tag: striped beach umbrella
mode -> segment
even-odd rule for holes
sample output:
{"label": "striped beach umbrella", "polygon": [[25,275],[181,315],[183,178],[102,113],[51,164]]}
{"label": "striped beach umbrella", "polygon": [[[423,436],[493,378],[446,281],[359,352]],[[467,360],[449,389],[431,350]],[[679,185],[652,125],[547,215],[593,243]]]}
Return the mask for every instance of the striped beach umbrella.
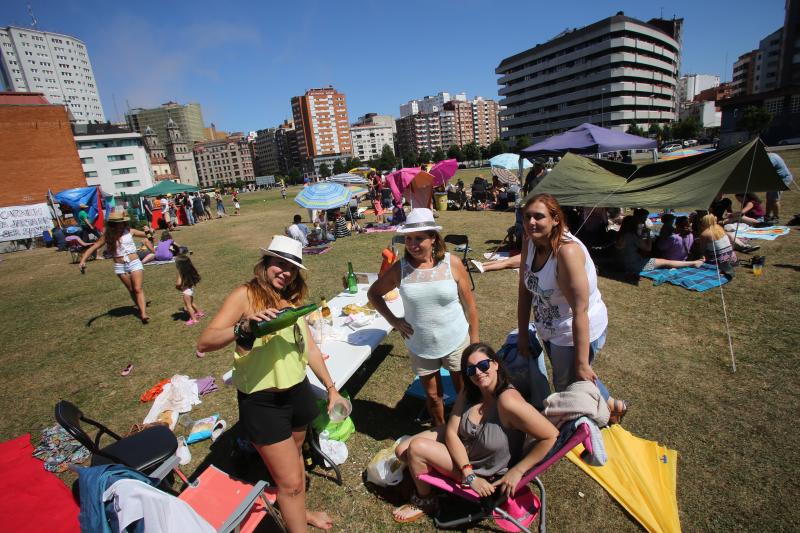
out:
{"label": "striped beach umbrella", "polygon": [[345,186],[337,183],[329,182],[319,182],[304,188],[295,198],[295,202],[304,208],[322,210],[333,209],[346,204],[350,201],[352,194]]}

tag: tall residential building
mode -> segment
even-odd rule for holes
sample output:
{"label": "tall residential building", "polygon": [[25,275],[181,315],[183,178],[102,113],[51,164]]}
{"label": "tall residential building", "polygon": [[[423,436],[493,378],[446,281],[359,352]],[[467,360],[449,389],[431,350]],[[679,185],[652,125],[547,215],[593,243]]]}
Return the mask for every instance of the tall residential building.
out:
{"label": "tall residential building", "polygon": [[676,86],[680,63],[683,19],[652,19],[646,23],[620,13],[582,28],[565,31],[549,41],[502,60],[495,71],[498,76],[500,105],[506,107],[500,113],[503,138],[527,136],[532,142],[588,122],[623,131],[633,122],[646,128],[651,124],[665,124],[675,120],[677,104]]}
{"label": "tall residential building", "polygon": [[49,189],[56,192],[66,189],[85,186],[85,181],[68,116],[63,106],[50,104],[41,93],[0,92],[0,160],[2,164],[0,175],[0,207],[44,203]]}
{"label": "tall residential building", "polygon": [[733,66],[732,83],[732,96],[747,95],[755,93],[755,66],[758,50],[753,50],[740,56]]}
{"label": "tall residential building", "polygon": [[268,128],[256,131],[256,136],[252,143],[254,171],[257,176],[271,175],[276,174],[287,175],[292,168],[300,169],[301,165],[298,160],[296,137],[294,143],[290,142],[288,137],[291,133],[294,138],[294,123],[286,119],[282,124],[274,128]]}
{"label": "tall residential building", "polygon": [[200,103],[191,103],[183,105],[175,102],[167,102],[159,107],[149,109],[135,108],[130,110],[126,115],[126,119],[132,130],[142,134],[148,125],[153,129],[162,145],[169,141],[169,136],[167,132],[167,123],[171,118],[177,125],[183,139],[190,144],[207,140]]}
{"label": "tall residential building", "polygon": [[694,100],[697,95],[703,91],[719,86],[721,78],[717,75],[701,74],[689,74],[680,77],[678,84],[678,100],[681,107],[683,107]]}
{"label": "tall residential building", "polygon": [[444,108],[440,113],[441,143],[445,150],[453,145],[459,146],[463,146],[474,141],[474,132],[473,109],[472,105],[468,102],[464,100],[453,100],[444,104]]}
{"label": "tall residential building", "polygon": [[218,140],[195,143],[193,150],[200,183],[201,187],[210,187],[218,183],[233,184],[240,180],[246,183],[255,183],[255,174],[249,144],[245,136],[238,134],[223,140]]}
{"label": "tall residential building", "polygon": [[785,14],[782,37],[780,64],[779,87],[800,86],[800,0],[787,0],[785,8]]}
{"label": "tall residential building", "polygon": [[398,152],[401,157],[408,155],[413,152],[418,155],[424,150],[432,153],[439,148],[443,148],[441,136],[441,121],[438,113],[418,113],[397,119],[397,136]]}
{"label": "tall residential building", "polygon": [[78,124],[73,128],[74,136],[87,185],[100,187],[103,191],[116,197],[132,194],[137,194],[153,185],[153,180],[150,173],[149,158],[144,146],[141,134],[103,123],[104,124]]}
{"label": "tall residential building", "polygon": [[499,118],[500,107],[498,103],[493,100],[480,97],[475,97],[470,103],[471,107],[473,140],[478,146],[486,147],[499,138],[500,133]]}
{"label": "tall residential building", "polygon": [[762,39],[759,43],[755,63],[754,93],[759,93],[766,92],[778,88],[778,80],[780,72],[782,35],[783,33],[783,27],[779,29]]}
{"label": "tall residential building", "polygon": [[83,42],[71,36],[27,28],[9,26],[0,29],[0,79],[7,91],[22,92],[40,92],[44,94],[48,102],[66,106],[76,123],[87,123],[91,121],[106,122],[95,78],[86,47]]}
{"label": "tall residential building", "polygon": [[394,150],[394,133],[396,129],[394,118],[387,115],[380,115],[373,113],[369,113],[359,119],[359,121],[351,126],[352,150],[354,156],[365,162],[379,158],[383,150],[384,146],[388,146]]}
{"label": "tall residential building", "polygon": [[328,86],[327,88],[317,88],[308,90],[303,96],[296,96],[291,99],[292,110],[298,145],[299,155],[306,171],[317,174],[320,164],[352,156],[352,146],[347,107],[345,95]]}
{"label": "tall residential building", "polygon": [[428,114],[433,113],[437,113],[444,109],[444,104],[450,101],[467,101],[466,94],[462,92],[454,95],[448,92],[441,92],[436,95],[430,96],[426,96],[421,99],[417,99],[411,100],[407,103],[400,106],[400,114],[401,118],[418,113]]}

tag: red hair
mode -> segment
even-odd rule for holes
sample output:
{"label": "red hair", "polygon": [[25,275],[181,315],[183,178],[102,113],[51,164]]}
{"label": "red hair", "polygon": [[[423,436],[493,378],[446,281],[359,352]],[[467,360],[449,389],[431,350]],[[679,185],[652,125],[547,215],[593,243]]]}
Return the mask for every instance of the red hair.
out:
{"label": "red hair", "polygon": [[551,231],[548,239],[553,255],[556,256],[562,243],[570,242],[563,237],[568,230],[566,219],[559,203],[552,195],[545,193],[540,193],[529,198],[525,203],[523,209],[527,209],[531,205],[538,202],[544,204],[550,216],[557,222]]}

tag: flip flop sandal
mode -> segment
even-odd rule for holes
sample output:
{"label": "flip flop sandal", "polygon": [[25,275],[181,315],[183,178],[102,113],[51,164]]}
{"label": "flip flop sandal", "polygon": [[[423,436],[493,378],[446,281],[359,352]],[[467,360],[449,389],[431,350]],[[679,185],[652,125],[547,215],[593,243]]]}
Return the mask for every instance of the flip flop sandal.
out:
{"label": "flip flop sandal", "polygon": [[624,418],[628,411],[629,406],[629,402],[625,400],[620,400],[614,399],[614,409],[611,413],[609,419],[609,425],[614,424],[621,424]]}
{"label": "flip flop sandal", "polygon": [[120,373],[121,376],[125,377],[129,375],[133,370],[134,366],[133,364],[128,364]]}
{"label": "flip flop sandal", "polygon": [[[428,512],[431,512],[435,510],[436,501],[434,497],[425,498],[421,498],[415,494],[412,494],[410,503],[405,504],[395,510],[392,514],[394,521],[400,523],[408,523],[417,521],[426,516]],[[412,514],[408,515],[404,518],[398,518],[395,513],[404,511],[412,511]]]}
{"label": "flip flop sandal", "polygon": [[204,358],[206,354],[205,353],[205,352],[196,351],[196,356],[199,358]]}

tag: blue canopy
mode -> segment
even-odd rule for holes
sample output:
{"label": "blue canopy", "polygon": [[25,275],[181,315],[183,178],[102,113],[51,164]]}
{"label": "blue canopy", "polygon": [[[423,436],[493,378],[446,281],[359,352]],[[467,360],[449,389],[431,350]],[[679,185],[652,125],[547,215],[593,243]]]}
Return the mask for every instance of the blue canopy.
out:
{"label": "blue canopy", "polygon": [[[59,204],[68,206],[76,216],[80,209],[80,204],[85,204],[88,206],[87,213],[91,221],[96,220],[98,212],[97,209],[98,202],[97,195],[99,187],[92,186],[65,190],[55,194],[54,197]],[[107,211],[105,201],[112,196],[106,193],[102,193],[104,204],[104,210]]]}
{"label": "blue canopy", "polygon": [[563,133],[549,138],[526,148],[521,151],[521,155],[526,156],[562,155],[568,152],[580,154],[592,154],[624,150],[649,149],[656,149],[658,141],[604,128],[589,123],[585,123]]}

